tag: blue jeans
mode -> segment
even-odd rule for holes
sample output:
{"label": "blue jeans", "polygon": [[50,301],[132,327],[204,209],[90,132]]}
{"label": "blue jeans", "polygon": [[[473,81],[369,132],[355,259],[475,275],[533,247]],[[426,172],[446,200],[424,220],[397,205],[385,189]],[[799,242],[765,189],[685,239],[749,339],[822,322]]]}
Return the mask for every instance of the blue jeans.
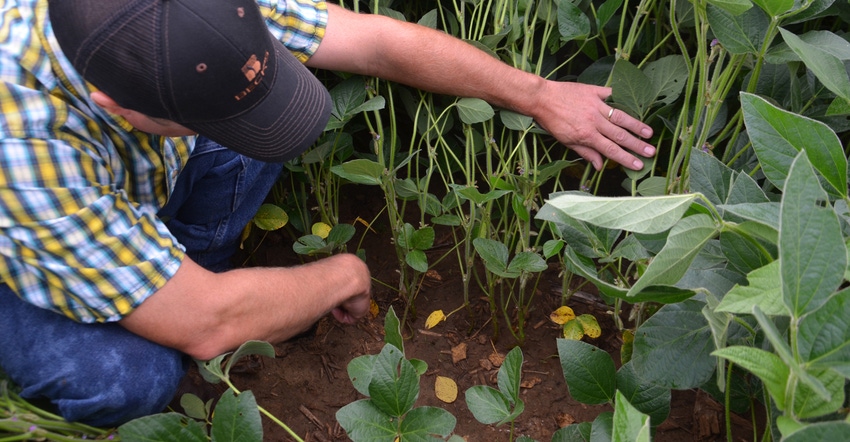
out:
{"label": "blue jeans", "polygon": [[[156,344],[128,331],[116,323],[98,324],[83,324],[24,302],[4,284],[0,283],[0,367],[22,390],[21,397],[49,400],[64,419],[99,426],[114,426],[136,418],[162,411],[173,397],[190,361],[188,357],[178,351]],[[201,137],[177,182],[172,197],[159,214],[171,231],[186,246],[188,255],[202,266],[214,271],[226,270],[245,226],[252,218],[282,170],[282,164],[263,163],[237,154]]]}

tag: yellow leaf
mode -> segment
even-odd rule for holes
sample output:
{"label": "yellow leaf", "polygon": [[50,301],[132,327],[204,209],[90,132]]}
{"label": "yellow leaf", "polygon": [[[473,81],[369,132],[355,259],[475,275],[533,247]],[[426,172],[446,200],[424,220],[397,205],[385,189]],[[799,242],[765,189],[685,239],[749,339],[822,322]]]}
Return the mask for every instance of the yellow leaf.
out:
{"label": "yellow leaf", "polygon": [[318,236],[323,239],[327,238],[331,230],[331,226],[322,222],[319,222],[312,225],[311,231],[314,235]]}
{"label": "yellow leaf", "polygon": [[552,313],[551,312],[550,318],[552,321],[560,325],[564,325],[565,324],[576,317],[574,311],[570,307],[566,306],[562,306]]}
{"label": "yellow leaf", "polygon": [[591,338],[598,338],[601,334],[601,328],[596,319],[593,315],[587,314],[582,314],[576,318],[582,325],[585,334]]}
{"label": "yellow leaf", "polygon": [[584,335],[584,331],[582,326],[579,321],[570,321],[563,325],[563,335],[565,339],[574,340],[581,340]]}
{"label": "yellow leaf", "polygon": [[628,330],[625,330],[622,332],[623,344],[621,347],[620,353],[621,357],[621,363],[624,364],[630,361],[632,357],[633,353],[633,349],[634,335],[632,331]]}
{"label": "yellow leaf", "polygon": [[437,376],[435,382],[435,392],[437,398],[446,403],[452,403],[457,399],[458,391],[458,387],[455,381],[449,378],[441,376]]}
{"label": "yellow leaf", "polygon": [[426,321],[425,325],[426,329],[431,329],[437,325],[441,322],[446,320],[447,318],[442,310],[436,310],[430,314]]}
{"label": "yellow leaf", "polygon": [[240,250],[244,248],[244,243],[249,237],[250,236],[252,223],[247,223],[241,234],[240,240],[240,244],[239,246]]}
{"label": "yellow leaf", "polygon": [[370,308],[369,310],[372,318],[373,318],[377,317],[380,311],[380,309],[378,305],[373,298],[371,301],[370,299]]}

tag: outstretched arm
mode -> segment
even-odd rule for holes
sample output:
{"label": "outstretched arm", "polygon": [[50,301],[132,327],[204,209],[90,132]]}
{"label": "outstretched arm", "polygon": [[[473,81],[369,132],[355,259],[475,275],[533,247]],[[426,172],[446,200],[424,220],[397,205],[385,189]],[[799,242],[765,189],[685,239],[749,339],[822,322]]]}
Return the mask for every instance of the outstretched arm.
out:
{"label": "outstretched arm", "polygon": [[600,169],[603,155],[631,169],[640,169],[642,164],[630,151],[645,156],[654,156],[655,148],[641,139],[652,136],[651,128],[619,110],[610,113],[612,108],[603,101],[611,94],[610,88],[570,82],[551,81],[509,66],[459,39],[429,28],[378,15],[359,14],[328,4],[329,16],[326,33],[318,50],[308,62],[308,66],[378,77],[432,92],[456,96],[480,98],[492,104],[529,116],[560,141]]}

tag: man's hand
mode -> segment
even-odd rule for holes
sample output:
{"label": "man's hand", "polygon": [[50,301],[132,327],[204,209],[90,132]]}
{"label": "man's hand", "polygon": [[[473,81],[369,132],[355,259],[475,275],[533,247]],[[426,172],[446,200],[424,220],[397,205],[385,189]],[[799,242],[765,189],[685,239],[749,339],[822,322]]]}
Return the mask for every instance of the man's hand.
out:
{"label": "man's hand", "polygon": [[582,157],[591,162],[597,170],[601,169],[604,156],[628,168],[638,170],[643,167],[642,162],[625,150],[632,151],[644,157],[649,157],[655,155],[655,147],[642,140],[652,136],[652,128],[620,110],[613,108],[603,101],[611,94],[611,89],[602,87],[578,83],[547,81],[541,90],[532,116],[541,126],[565,145],[573,149]]}

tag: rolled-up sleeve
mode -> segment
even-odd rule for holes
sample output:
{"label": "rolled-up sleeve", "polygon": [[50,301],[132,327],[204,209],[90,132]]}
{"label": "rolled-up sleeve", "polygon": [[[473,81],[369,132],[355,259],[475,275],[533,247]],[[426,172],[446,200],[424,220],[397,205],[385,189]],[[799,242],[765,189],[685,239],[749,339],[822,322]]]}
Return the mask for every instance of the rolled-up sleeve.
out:
{"label": "rolled-up sleeve", "polygon": [[270,32],[274,35],[302,62],[306,62],[317,49],[323,37],[327,23],[327,6],[324,1],[302,0],[258,0],[257,2],[266,17]]}

